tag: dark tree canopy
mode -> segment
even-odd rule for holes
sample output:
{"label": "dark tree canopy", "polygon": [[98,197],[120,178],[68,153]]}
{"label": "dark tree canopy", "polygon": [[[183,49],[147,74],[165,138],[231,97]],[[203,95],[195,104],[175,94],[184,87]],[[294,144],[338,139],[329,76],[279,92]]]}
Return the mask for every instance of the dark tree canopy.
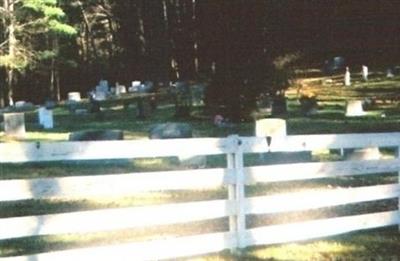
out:
{"label": "dark tree canopy", "polygon": [[[100,78],[106,78],[112,83],[116,81],[129,85],[132,80],[148,80],[167,83],[171,81],[206,80],[210,82],[207,101],[211,104],[231,107],[231,117],[238,118],[242,111],[251,110],[259,93],[278,95],[286,88],[290,72],[287,65],[291,62],[290,57],[301,57],[297,61],[308,66],[321,66],[326,59],[336,56],[343,56],[350,65],[366,63],[372,66],[390,66],[396,64],[400,56],[398,49],[400,42],[400,1],[349,1],[341,0],[331,1],[301,0],[295,1],[225,0],[99,0],[71,1],[59,0],[57,4],[65,13],[63,21],[77,29],[77,34],[71,38],[37,37],[32,39],[31,48],[57,49],[57,60],[38,60],[35,65],[19,71],[14,83],[14,100],[23,99],[41,103],[47,96],[55,97],[55,86],[60,89],[62,98],[71,90],[89,91]],[[2,11],[0,28],[5,29],[9,20]],[[0,87],[5,85],[5,67],[0,73]],[[7,40],[5,34],[0,34],[0,42]],[[27,14],[22,20],[28,21],[33,18]],[[4,88],[2,88],[0,97],[4,97]],[[286,58],[288,63],[279,65]],[[2,6],[10,1],[2,0]]]}

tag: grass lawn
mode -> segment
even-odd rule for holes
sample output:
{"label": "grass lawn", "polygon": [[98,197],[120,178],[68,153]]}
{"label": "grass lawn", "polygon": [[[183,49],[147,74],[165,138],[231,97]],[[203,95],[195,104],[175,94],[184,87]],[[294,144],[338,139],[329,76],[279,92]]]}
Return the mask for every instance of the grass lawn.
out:
{"label": "grass lawn", "polygon": [[[301,90],[315,93],[318,100],[318,113],[311,116],[305,116],[300,113],[298,101],[298,89],[292,88],[287,91],[289,113],[285,117],[289,134],[352,133],[367,132],[383,132],[400,131],[400,118],[398,101],[388,99],[400,93],[400,77],[388,80],[379,73],[374,73],[367,84],[354,77],[354,85],[350,87],[341,86],[342,76],[305,78],[300,79],[303,86]],[[396,226],[389,228],[365,231],[316,240],[286,244],[249,248],[234,254],[227,252],[198,257],[189,257],[181,260],[400,260],[400,234]],[[55,128],[51,130],[43,130],[38,127],[35,111],[26,113],[27,136],[24,141],[67,140],[70,132],[85,129],[123,129],[126,139],[147,139],[150,125],[172,121],[186,121],[192,124],[196,137],[224,137],[230,134],[249,136],[254,134],[254,122],[245,122],[228,129],[214,127],[210,119],[200,119],[196,117],[184,120],[174,118],[174,107],[167,101],[163,101],[151,117],[143,120],[137,119],[135,107],[124,111],[122,107],[111,107],[103,111],[102,115],[71,115],[64,106],[54,109],[55,121]],[[129,229],[121,231],[94,233],[79,235],[42,236],[0,241],[0,257],[76,247],[127,242],[151,238],[162,238],[167,236],[186,235],[228,230],[227,218],[215,220],[183,224],[178,227],[170,226],[161,226],[144,229]],[[226,198],[227,190],[222,188],[217,190],[197,191],[170,191],[138,194],[133,197],[62,200],[30,200],[0,203],[0,218],[95,209],[205,200]],[[101,162],[20,164],[0,164],[0,179],[51,177],[112,174],[133,172],[165,170],[180,168],[174,158],[147,159]],[[383,175],[374,175],[366,177],[351,177],[302,182],[289,182],[250,186],[246,188],[246,196],[255,196],[308,189],[324,189],[396,183],[398,179],[398,173],[388,173]],[[376,202],[358,204],[291,213],[285,215],[249,216],[247,226],[252,227],[296,221],[390,210],[395,210],[398,206],[398,200],[385,200]],[[372,98],[377,101],[368,108],[366,117],[344,117],[346,100]],[[207,167],[225,166],[225,160],[223,156],[207,157]],[[340,159],[330,154],[314,154],[313,161]],[[250,164],[258,163],[258,155],[248,155],[245,160]],[[0,141],[15,142],[0,132]],[[393,156],[389,150],[389,156]]]}

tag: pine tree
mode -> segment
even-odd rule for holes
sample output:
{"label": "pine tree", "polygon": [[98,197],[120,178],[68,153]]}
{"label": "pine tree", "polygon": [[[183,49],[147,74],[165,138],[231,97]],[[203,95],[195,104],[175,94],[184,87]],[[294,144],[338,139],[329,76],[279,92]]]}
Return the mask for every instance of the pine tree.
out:
{"label": "pine tree", "polygon": [[[9,105],[13,105],[13,90],[15,82],[15,76],[16,72],[21,72],[29,66],[37,62],[40,53],[35,45],[35,40],[37,40],[38,36],[50,34],[56,35],[74,35],[77,31],[72,27],[63,22],[65,15],[62,9],[57,6],[57,0],[1,0],[2,7],[0,10],[1,22],[1,26],[4,30],[3,40],[0,44],[0,65],[6,72],[6,95],[5,99]],[[5,90],[0,90],[2,92]]]}

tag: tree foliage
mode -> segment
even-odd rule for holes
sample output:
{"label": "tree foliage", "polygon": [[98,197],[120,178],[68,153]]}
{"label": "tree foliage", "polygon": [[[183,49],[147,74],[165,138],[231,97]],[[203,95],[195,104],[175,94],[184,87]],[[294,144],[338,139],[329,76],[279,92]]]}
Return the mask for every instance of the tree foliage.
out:
{"label": "tree foliage", "polygon": [[13,95],[15,80],[15,71],[21,72],[29,66],[33,66],[40,61],[44,51],[48,53],[55,47],[45,43],[50,35],[57,35],[55,37],[62,35],[72,36],[77,32],[73,27],[63,22],[66,16],[62,9],[58,5],[57,0],[2,0],[1,19],[2,23],[1,26],[4,30],[2,41],[0,44],[0,65],[6,72],[6,87],[8,103],[13,104]]}
{"label": "tree foliage", "polygon": [[[0,60],[3,67],[27,71],[14,82],[17,87],[15,96],[40,102],[46,94],[48,86],[59,90],[59,95],[65,95],[69,90],[87,92],[101,78],[106,78],[112,83],[117,81],[126,85],[135,80],[161,82],[199,80],[206,80],[210,82],[207,94],[208,106],[229,108],[230,117],[239,119],[254,107],[255,101],[260,93],[275,96],[281,96],[290,83],[293,63],[305,60],[308,64],[320,66],[326,59],[335,56],[344,56],[349,65],[364,63],[371,65],[387,63],[394,64],[400,55],[397,47],[400,43],[399,31],[400,1],[334,1],[328,5],[322,1],[285,1],[236,0],[226,1],[204,0],[53,0],[15,0],[15,10],[0,9],[1,22],[0,51]],[[14,23],[15,47],[12,56],[9,51],[9,26]],[[35,88],[34,92],[23,91],[24,88]],[[9,0],[0,0],[4,7]],[[24,87],[26,82],[30,82],[29,87]],[[28,92],[31,97],[22,97]]]}

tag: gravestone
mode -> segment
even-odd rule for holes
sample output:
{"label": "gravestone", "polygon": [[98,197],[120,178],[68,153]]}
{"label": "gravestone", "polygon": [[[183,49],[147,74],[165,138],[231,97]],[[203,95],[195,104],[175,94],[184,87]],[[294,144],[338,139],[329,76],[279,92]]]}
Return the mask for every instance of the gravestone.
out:
{"label": "gravestone", "polygon": [[393,70],[390,68],[388,69],[387,69],[386,73],[386,77],[389,78],[393,78],[394,76]]}
{"label": "gravestone", "polygon": [[274,141],[275,139],[280,140],[285,139],[287,134],[286,133],[286,121],[282,119],[272,118],[269,118],[265,119],[257,120],[255,126],[255,135],[258,137],[265,137],[270,136]]}
{"label": "gravestone", "polygon": [[102,101],[106,100],[107,96],[107,93],[103,91],[100,91],[96,89],[96,91],[94,95],[94,99],[98,101]]}
{"label": "gravestone", "polygon": [[126,87],[123,85],[119,85],[118,82],[115,88],[115,95],[119,96],[119,95],[127,93],[126,92]]}
{"label": "gravestone", "polygon": [[[193,137],[193,131],[191,125],[184,123],[166,123],[162,124],[158,124],[151,127],[149,131],[149,139],[170,139],[185,138],[189,138]],[[188,151],[183,151],[178,157],[180,164],[183,166],[194,168],[202,168],[206,167],[206,156],[202,155],[194,155],[190,152],[190,148],[188,148]]]}
{"label": "gravestone", "polygon": [[380,152],[378,147],[368,147],[370,148],[354,149],[345,149],[344,151],[344,155],[346,160],[378,160],[382,158],[382,154]]}
{"label": "gravestone", "polygon": [[123,131],[119,130],[87,130],[85,131],[79,131],[70,133],[69,137],[69,141],[87,141],[106,140],[123,140],[124,138]]}
{"label": "gravestone", "polygon": [[[271,137],[266,141],[271,143],[269,145],[279,144],[284,141],[287,135],[286,126],[286,121],[282,119],[270,118],[266,119],[263,119],[256,121],[255,134],[258,137]],[[310,151],[301,151],[299,152],[272,152],[264,153],[260,154],[260,160],[262,164],[272,164],[289,163],[304,162],[308,162],[312,160],[312,156]]]}
{"label": "gravestone", "polygon": [[94,93],[94,99],[98,101],[101,101],[106,100],[107,96],[108,93],[110,92],[108,84],[108,81],[104,80],[102,80],[98,83],[100,84],[96,86]]}
{"label": "gravestone", "polygon": [[353,101],[348,101],[346,105],[346,111],[345,115],[349,117],[356,116],[363,116],[366,114],[364,110],[363,109],[363,101],[357,100],[351,100]]}
{"label": "gravestone", "polygon": [[15,107],[18,108],[23,108],[26,104],[26,102],[24,101],[16,101],[15,103]]}
{"label": "gravestone", "polygon": [[18,137],[24,137],[26,132],[25,125],[25,120],[24,113],[5,113],[3,114],[4,120],[4,131],[7,136]]}
{"label": "gravestone", "polygon": [[131,85],[128,89],[128,92],[138,92],[139,90],[139,86],[140,88],[141,82],[139,81],[132,81]]}
{"label": "gravestone", "polygon": [[68,95],[68,101],[80,102],[81,100],[81,96],[79,92],[69,92]]}
{"label": "gravestone", "polygon": [[152,139],[166,139],[187,138],[191,138],[193,135],[193,133],[191,125],[186,123],[165,123],[163,124],[157,124],[152,126],[149,131],[149,138]]}
{"label": "gravestone", "polygon": [[346,67],[346,70],[344,78],[344,85],[346,86],[350,86],[351,84],[351,77],[349,67]]}
{"label": "gravestone", "polygon": [[15,109],[16,112],[20,112],[34,110],[35,108],[34,104],[30,103],[32,102],[20,101],[16,101],[14,105]]}
{"label": "gravestone", "polygon": [[101,92],[108,93],[109,92],[109,88],[108,81],[106,80],[100,80],[99,83],[100,84],[96,86],[96,92],[99,91],[97,92]]}
{"label": "gravestone", "polygon": [[364,65],[362,65],[362,75],[363,81],[368,81],[368,67]]}
{"label": "gravestone", "polygon": [[52,129],[54,126],[53,115],[53,111],[51,110],[49,110],[44,107],[40,107],[38,111],[39,123],[39,124],[43,126],[44,129]]}
{"label": "gravestone", "polygon": [[44,107],[40,107],[38,110],[38,120],[40,125],[44,124],[43,123],[43,116],[45,112],[43,112],[47,109]]}

